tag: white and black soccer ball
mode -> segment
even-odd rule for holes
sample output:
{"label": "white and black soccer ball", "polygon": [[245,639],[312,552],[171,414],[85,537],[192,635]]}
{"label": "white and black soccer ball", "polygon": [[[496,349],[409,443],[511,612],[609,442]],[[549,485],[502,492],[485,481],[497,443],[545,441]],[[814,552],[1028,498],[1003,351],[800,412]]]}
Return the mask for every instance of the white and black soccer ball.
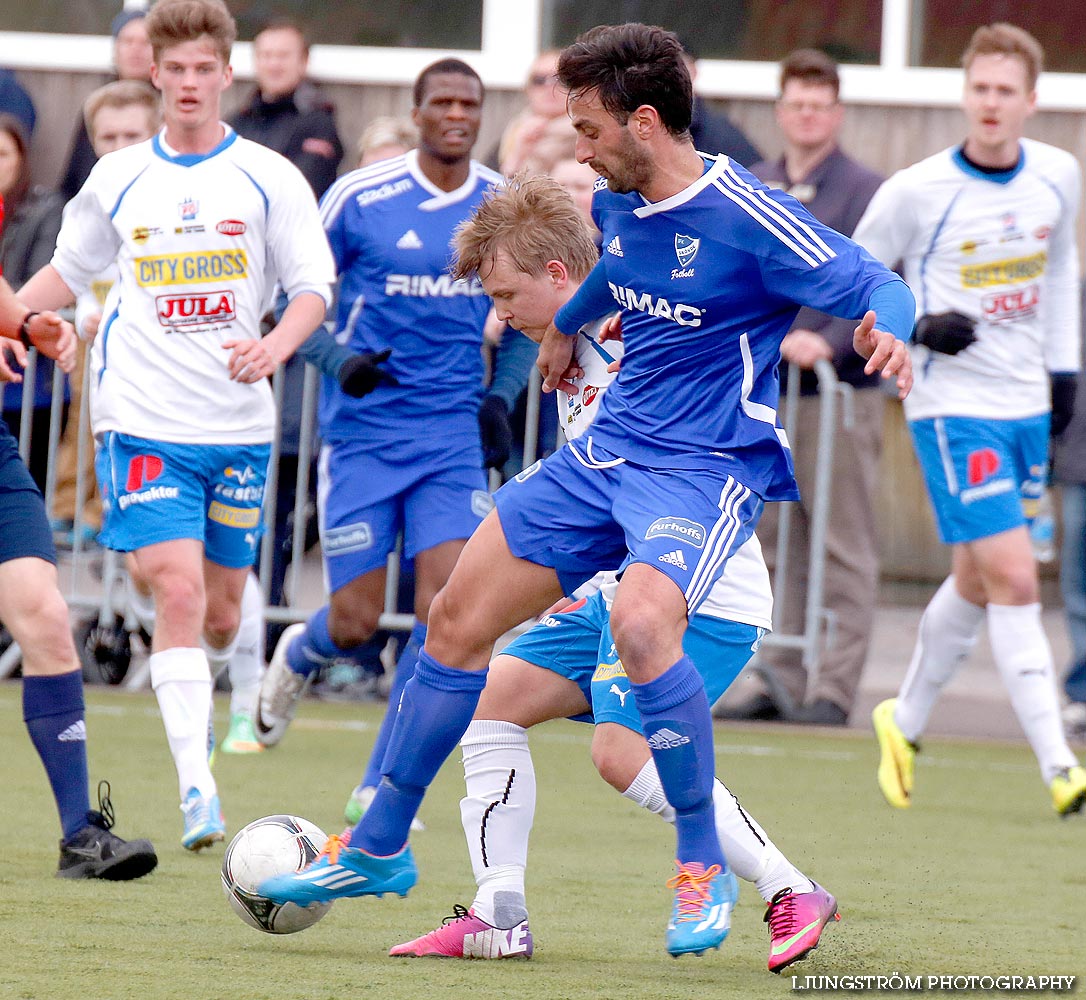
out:
{"label": "white and black soccer ball", "polygon": [[251,822],[236,834],[226,849],[221,871],[222,886],[232,907],[245,923],[259,930],[274,934],[290,934],[306,929],[324,917],[331,907],[331,902],[301,907],[293,903],[277,904],[258,893],[257,888],[266,878],[298,871],[318,856],[328,836],[314,824],[300,817],[282,814],[268,816]]}

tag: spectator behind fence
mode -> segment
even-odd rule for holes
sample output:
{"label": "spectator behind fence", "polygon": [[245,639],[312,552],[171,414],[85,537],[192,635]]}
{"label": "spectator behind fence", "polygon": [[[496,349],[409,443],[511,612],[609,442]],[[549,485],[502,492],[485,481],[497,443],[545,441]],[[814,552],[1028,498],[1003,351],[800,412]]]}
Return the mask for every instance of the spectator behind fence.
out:
{"label": "spectator behind fence", "polygon": [[534,61],[527,77],[524,90],[528,105],[511,119],[504,130],[498,146],[486,159],[487,164],[496,168],[507,177],[526,167],[550,122],[560,118],[566,119],[566,93],[559,83],[557,75],[558,50],[549,50],[539,54]]}
{"label": "spectator behind fence", "polygon": [[248,103],[229,120],[240,135],[277,151],[299,168],[319,198],[334,180],[344,151],[336,128],[333,105],[314,83],[306,79],[310,45],[301,26],[289,20],[275,20],[258,32],[253,42],[253,63],[257,85]]}
{"label": "spectator behind fence", "polygon": [[1039,577],[1028,528],[1046,486],[1050,432],[1060,433],[1071,417],[1080,359],[1079,276],[1076,231],[1081,189],[1081,167],[1068,152],[1022,137],[1026,123],[1036,109],[1036,82],[1044,59],[1041,45],[1023,29],[1003,23],[978,28],[964,54],[966,140],[897,173],[879,189],[857,227],[856,239],[887,264],[902,262],[921,309],[911,350],[918,378],[904,409],[943,543],[952,546],[952,571],[924,610],[910,667],[896,699],[880,702],[872,716],[882,755],[877,775],[885,799],[897,809],[911,806],[916,748],[944,686],[958,672],[985,623],[994,659],[1059,815],[1079,811],[1086,802],[1086,772],[1067,743],[1060,714],[1051,649],[1042,624]]}
{"label": "spectator behind fence", "polygon": [[[150,82],[152,53],[145,22],[147,11],[139,9],[125,9],[114,18],[111,27],[113,42],[112,56],[116,79]],[[89,175],[97,159],[84,117],[80,115],[75,131],[68,165],[60,185],[60,192],[66,202],[75,196]]]}
{"label": "spectator behind fence", "polygon": [[[74,369],[70,376],[71,396],[68,416],[56,457],[57,472],[52,524],[57,543],[73,543],[77,508],[81,508],[82,531],[87,542],[93,539],[102,523],[101,501],[94,472],[94,444],[88,419],[83,427],[83,494],[78,495],[80,422],[88,342],[93,340],[98,331],[106,298],[117,278],[117,264],[112,265],[94,278],[86,291],[77,298],[75,310],[75,328],[80,340]],[[83,104],[84,119],[96,157],[151,138],[161,122],[161,110],[158,94],[150,84],[139,80],[121,80],[107,84],[92,93]]]}
{"label": "spectator behind fence", "polygon": [[[33,185],[30,170],[28,136],[20,120],[13,115],[0,112],[0,195],[4,200],[6,216],[0,241],[0,265],[12,286],[17,287],[50,260],[60,227],[63,201],[58,194]],[[40,489],[44,490],[48,456],[48,433],[52,395],[53,363],[43,356],[39,356],[35,376],[31,447],[29,462],[31,474]],[[23,395],[23,385],[7,385],[3,395],[3,416],[13,434],[19,435]]]}
{"label": "spectator behind fence", "polygon": [[[695,148],[703,153],[717,154],[722,153],[748,167],[762,160],[762,154],[743,132],[725,114],[712,110],[703,98],[695,94],[690,131]],[[696,89],[697,69],[697,56],[694,47],[687,39],[683,43],[684,62]]]}
{"label": "spectator behind fence", "polygon": [[358,169],[370,164],[402,155],[415,147],[418,142],[418,133],[413,123],[408,119],[389,116],[379,116],[371,121],[361,133],[356,146],[356,156]]}
{"label": "spectator behind fence", "polygon": [[[801,369],[801,393],[791,448],[801,499],[791,507],[787,578],[774,580],[774,591],[780,607],[779,627],[786,636],[804,633],[815,480],[819,463],[820,394],[814,367],[818,360],[830,361],[839,380],[853,386],[854,425],[845,428],[839,405],[835,430],[825,568],[823,605],[835,616],[832,643],[821,648],[815,685],[809,685],[800,650],[766,645],[761,660],[773,668],[791,702],[779,706],[759,680],[745,702],[725,708],[720,716],[731,719],[779,719],[828,725],[844,725],[852,708],[866,657],[874,615],[879,570],[875,502],[885,400],[875,375],[864,375],[863,362],[851,346],[855,323],[803,308],[782,344],[782,379],[786,384],[789,363]],[[820,221],[849,236],[883,178],[846,155],[837,144],[845,113],[839,101],[839,75],[834,61],[821,52],[809,49],[794,52],[782,62],[776,117],[785,145],[779,160],[758,162],[751,171],[767,184],[791,193]],[[768,505],[758,528],[771,570],[775,564],[779,506]]]}
{"label": "spectator behind fence", "polygon": [[[1054,441],[1053,477],[1060,487],[1061,501],[1061,543],[1059,580],[1071,652],[1071,660],[1063,680],[1063,687],[1069,703],[1063,709],[1063,721],[1069,736],[1081,739],[1086,736],[1086,368],[1079,373],[1074,414],[1068,426]],[[1086,307],[1086,284],[1079,304]]]}
{"label": "spectator behind fence", "polygon": [[0,69],[0,112],[4,112],[14,115],[23,125],[27,135],[32,136],[36,123],[36,111],[32,98],[18,81],[14,73],[9,69]]}

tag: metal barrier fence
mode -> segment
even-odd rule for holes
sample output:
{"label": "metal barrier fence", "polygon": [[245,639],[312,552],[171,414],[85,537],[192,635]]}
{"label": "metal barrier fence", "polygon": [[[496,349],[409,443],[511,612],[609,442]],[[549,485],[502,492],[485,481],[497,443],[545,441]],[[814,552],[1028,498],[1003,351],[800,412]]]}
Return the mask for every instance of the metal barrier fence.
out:
{"label": "metal barrier fence", "polygon": [[[77,646],[82,646],[93,623],[105,628],[107,643],[114,628],[116,641],[123,644],[140,628],[126,601],[124,559],[117,553],[88,543],[82,500],[88,491],[86,453],[91,447],[88,407],[90,368],[84,364],[80,411],[67,416],[77,420],[76,502],[71,551],[57,554],[62,590],[72,611],[87,618],[77,634]],[[852,388],[838,381],[829,362],[821,361],[815,365],[821,396],[818,464],[814,496],[804,632],[790,635],[780,632],[779,604],[774,605],[774,631],[763,639],[765,645],[799,649],[808,675],[808,690],[814,687],[820,652],[832,640],[835,623],[832,610],[824,606],[823,583],[831,472],[838,407],[845,427],[852,425]],[[294,486],[294,510],[305,514],[294,518],[290,561],[283,593],[294,596],[287,606],[266,606],[265,621],[287,623],[306,620],[317,608],[300,602],[299,578],[306,555],[307,520],[314,515],[309,495],[309,478],[316,440],[316,415],[320,374],[306,364],[303,383],[297,474]],[[273,440],[265,493],[265,530],[257,571],[266,599],[269,593],[282,443],[278,426]],[[53,513],[57,484],[57,455],[64,423],[64,375],[54,368],[47,440],[48,446],[44,494],[47,512]],[[400,561],[398,549],[389,557],[384,610],[377,627],[389,631],[410,631],[415,616],[397,610]],[[19,435],[20,455],[28,462],[33,441],[33,416],[38,367],[37,352],[31,350],[24,376]],[[533,463],[539,454],[538,419],[542,399],[540,374],[533,369],[527,397],[523,468]],[[778,586],[790,570],[787,553],[792,511],[790,504],[781,504],[774,579]],[[794,438],[799,384],[798,370],[792,370],[782,410],[786,432]],[[749,668],[761,673],[773,697],[788,711],[792,701],[769,666],[756,657]],[[19,665],[21,652],[13,642],[0,656],[0,678],[9,676]],[[277,413],[284,402],[284,374],[282,368],[272,380]],[[148,684],[146,669],[133,671],[125,680],[126,687],[137,688]]]}

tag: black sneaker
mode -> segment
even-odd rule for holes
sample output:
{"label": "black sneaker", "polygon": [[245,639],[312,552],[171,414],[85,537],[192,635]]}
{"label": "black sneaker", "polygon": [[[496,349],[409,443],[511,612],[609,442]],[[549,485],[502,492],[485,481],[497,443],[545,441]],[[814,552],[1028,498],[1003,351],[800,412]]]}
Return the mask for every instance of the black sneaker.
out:
{"label": "black sneaker", "polygon": [[87,814],[88,824],[69,838],[60,842],[60,856],[56,877],[79,879],[132,880],[150,873],[157,866],[157,856],[151,843],[145,839],[126,841],[113,834],[114,814],[109,796],[110,788],[108,781],[101,781],[98,788],[99,811],[90,810]]}

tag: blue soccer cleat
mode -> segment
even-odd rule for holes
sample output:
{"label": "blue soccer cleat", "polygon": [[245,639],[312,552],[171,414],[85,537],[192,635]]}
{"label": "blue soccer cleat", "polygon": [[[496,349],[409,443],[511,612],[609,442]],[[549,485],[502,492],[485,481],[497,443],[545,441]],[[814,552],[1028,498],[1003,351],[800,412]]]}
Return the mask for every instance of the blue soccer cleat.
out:
{"label": "blue soccer cleat", "polygon": [[225,839],[225,827],[218,796],[214,795],[206,797],[200,795],[198,790],[194,787],[189,789],[181,806],[184,818],[184,831],[181,842],[185,849],[195,852]]}
{"label": "blue soccer cleat", "polygon": [[405,845],[398,853],[387,857],[374,856],[360,849],[348,847],[349,831],[342,835],[329,837],[324,849],[319,856],[298,872],[275,876],[260,883],[257,888],[259,894],[280,905],[290,902],[300,906],[333,901],[337,899],[391,893],[406,896],[417,880],[417,871],[409,845]]}
{"label": "blue soccer cleat", "polygon": [[738,895],[738,884],[733,872],[722,870],[719,865],[712,865],[707,869],[699,862],[677,863],[678,873],[667,882],[667,887],[675,891],[673,912],[667,928],[666,945],[668,951],[674,958],[686,954],[701,954],[709,948],[717,949],[727,936],[730,928],[730,917]]}

